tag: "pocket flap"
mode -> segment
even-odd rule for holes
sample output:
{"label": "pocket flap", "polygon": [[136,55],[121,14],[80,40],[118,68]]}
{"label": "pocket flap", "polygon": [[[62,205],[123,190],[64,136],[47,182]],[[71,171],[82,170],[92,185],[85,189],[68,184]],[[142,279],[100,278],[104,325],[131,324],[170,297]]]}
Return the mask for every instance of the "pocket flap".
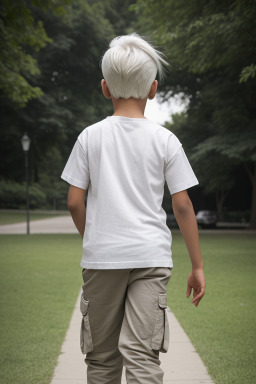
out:
{"label": "pocket flap", "polygon": [[85,316],[86,315],[88,311],[89,301],[85,300],[83,296],[83,295],[82,293],[80,304],[80,310],[83,316]]}
{"label": "pocket flap", "polygon": [[159,294],[159,307],[165,309],[163,308],[167,308],[167,298],[166,293],[162,294]]}

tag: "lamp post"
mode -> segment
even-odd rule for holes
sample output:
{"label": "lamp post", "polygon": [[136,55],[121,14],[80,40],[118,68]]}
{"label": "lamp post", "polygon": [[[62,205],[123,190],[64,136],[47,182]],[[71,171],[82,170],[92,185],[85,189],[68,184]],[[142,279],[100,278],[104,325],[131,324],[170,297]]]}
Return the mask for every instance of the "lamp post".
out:
{"label": "lamp post", "polygon": [[23,136],[21,139],[22,146],[24,153],[25,157],[25,161],[26,179],[26,205],[27,223],[27,234],[28,236],[30,232],[29,219],[29,175],[28,158],[28,154],[31,140],[30,139],[26,133],[25,132]]}

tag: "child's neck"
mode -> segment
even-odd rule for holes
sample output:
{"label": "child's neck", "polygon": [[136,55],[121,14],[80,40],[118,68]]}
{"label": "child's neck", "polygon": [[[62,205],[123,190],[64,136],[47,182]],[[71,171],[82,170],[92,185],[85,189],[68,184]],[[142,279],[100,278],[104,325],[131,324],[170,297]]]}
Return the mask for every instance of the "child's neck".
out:
{"label": "child's neck", "polygon": [[112,97],[113,106],[114,108],[114,112],[113,116],[120,116],[134,118],[145,118],[144,113],[146,105],[147,99],[143,99],[143,100],[131,98],[127,99],[115,99]]}

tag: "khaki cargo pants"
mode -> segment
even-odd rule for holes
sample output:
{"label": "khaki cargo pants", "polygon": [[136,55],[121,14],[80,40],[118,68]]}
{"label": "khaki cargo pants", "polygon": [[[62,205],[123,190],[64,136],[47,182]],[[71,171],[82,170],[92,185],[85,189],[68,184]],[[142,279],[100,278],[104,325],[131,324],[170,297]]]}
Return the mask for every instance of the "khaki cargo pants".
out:
{"label": "khaki cargo pants", "polygon": [[81,329],[81,351],[86,354],[87,374],[87,384],[120,384],[123,366],[126,368],[126,379],[128,384],[161,384],[163,380],[163,372],[160,366],[159,351],[166,352],[168,348],[169,334],[167,315],[166,287],[171,275],[171,268],[140,268],[136,269],[110,270],[93,270],[87,269],[83,270],[83,278],[84,282],[81,303],[82,320]]}

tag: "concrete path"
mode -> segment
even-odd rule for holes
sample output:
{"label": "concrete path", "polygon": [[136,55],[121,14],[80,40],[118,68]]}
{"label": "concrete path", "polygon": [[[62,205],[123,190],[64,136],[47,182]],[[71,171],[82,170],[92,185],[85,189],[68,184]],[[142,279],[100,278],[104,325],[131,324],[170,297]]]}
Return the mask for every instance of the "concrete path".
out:
{"label": "concrete path", "polygon": [[[57,217],[39,220],[30,221],[30,233],[33,234],[69,234],[78,233],[73,223],[71,216],[59,216]],[[0,225],[0,234],[26,234],[26,221],[21,223],[12,224],[4,225]]]}
{"label": "concrete path", "polygon": [[[30,221],[30,234],[74,234],[78,233],[73,223],[71,216],[60,216],[52,218],[37,220]],[[0,235],[9,234],[26,234],[26,221],[21,223],[12,224],[4,225],[0,225]],[[204,230],[199,230],[200,233],[215,234],[223,233],[228,234],[249,234],[256,235],[256,230],[234,229],[230,230],[224,229],[217,229],[219,230],[211,229]],[[176,229],[171,231],[174,232],[179,231]]]}
{"label": "concrete path", "polygon": [[[165,373],[164,378],[164,384],[214,384],[199,356],[182,328],[171,311],[169,311],[168,315],[170,327],[170,346],[167,354],[161,354],[162,367]],[[81,321],[80,306],[80,293],[72,316],[69,328],[67,332],[53,377],[51,384],[86,384],[86,366],[84,362],[84,357],[80,350],[80,325]],[[33,221],[30,222],[30,234],[47,234],[52,233],[59,234],[78,233],[74,225],[70,216],[60,216],[55,218]],[[16,223],[18,224],[0,225],[0,234],[26,234],[26,223]],[[125,377],[123,373],[122,384],[126,383]]]}
{"label": "concrete path", "polygon": [[[161,353],[160,358],[162,362],[161,366],[165,372],[164,377],[164,384],[214,384],[200,358],[184,331],[171,311],[169,309],[168,315],[170,330],[170,344],[168,353],[165,354]],[[80,333],[81,315],[79,307],[80,303],[80,293],[79,295],[70,324],[58,361],[51,383],[52,384],[86,384],[86,366],[84,362],[84,357],[80,350]],[[122,384],[126,383],[124,371],[123,373]]]}

